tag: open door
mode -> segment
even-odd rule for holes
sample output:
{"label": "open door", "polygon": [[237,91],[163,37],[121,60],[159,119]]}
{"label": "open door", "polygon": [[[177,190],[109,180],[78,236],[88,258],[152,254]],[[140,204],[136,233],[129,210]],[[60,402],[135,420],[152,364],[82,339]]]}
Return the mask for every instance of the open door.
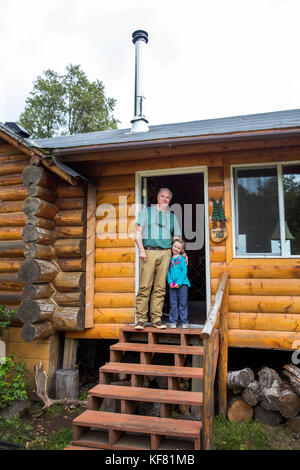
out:
{"label": "open door", "polygon": [[[191,285],[189,292],[189,321],[191,326],[198,327],[204,325],[206,318],[206,262],[205,249],[204,186],[204,173],[192,173],[190,174],[182,174],[158,176],[152,176],[142,177],[142,182],[141,186],[142,194],[140,199],[144,205],[148,206],[157,203],[157,192],[163,187],[167,187],[172,191],[173,195],[170,206],[177,216],[182,229],[183,238],[186,242],[186,248],[188,259],[188,275]],[[168,322],[169,306],[168,286],[163,311],[163,321]]]}

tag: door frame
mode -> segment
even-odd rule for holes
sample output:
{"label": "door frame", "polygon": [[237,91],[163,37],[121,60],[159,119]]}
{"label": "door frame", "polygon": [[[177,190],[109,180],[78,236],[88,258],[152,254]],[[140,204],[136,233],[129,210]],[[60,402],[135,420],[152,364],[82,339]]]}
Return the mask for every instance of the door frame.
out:
{"label": "door frame", "polygon": [[[192,167],[185,167],[140,171],[135,172],[135,219],[137,220],[140,205],[142,202],[142,177],[160,176],[202,173],[204,176],[204,197],[205,243],[205,260],[206,282],[206,317],[211,306],[211,290],[210,267],[209,222],[209,212],[208,189],[208,171],[207,166],[194,166]],[[139,283],[139,255],[137,246],[135,244],[135,295],[137,295]],[[204,325],[191,325],[191,327],[196,328],[202,327]]]}

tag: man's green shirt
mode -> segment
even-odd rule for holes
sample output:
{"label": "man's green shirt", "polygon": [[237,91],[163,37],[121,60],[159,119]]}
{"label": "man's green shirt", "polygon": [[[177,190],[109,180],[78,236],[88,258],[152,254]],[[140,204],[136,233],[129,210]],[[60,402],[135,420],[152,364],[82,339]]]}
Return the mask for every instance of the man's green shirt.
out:
{"label": "man's green shirt", "polygon": [[155,247],[168,249],[172,247],[172,238],[175,237],[181,238],[181,230],[176,215],[169,210],[163,211],[158,211],[155,204],[152,206],[143,208],[140,212],[136,223],[143,227],[142,235],[144,247]]}

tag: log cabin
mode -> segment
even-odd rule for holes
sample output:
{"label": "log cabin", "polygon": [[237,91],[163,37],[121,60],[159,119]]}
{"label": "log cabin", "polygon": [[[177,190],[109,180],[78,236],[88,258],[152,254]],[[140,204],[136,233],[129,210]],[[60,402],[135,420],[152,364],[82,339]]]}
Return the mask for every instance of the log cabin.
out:
{"label": "log cabin", "polygon": [[[134,239],[135,221],[142,204],[155,204],[157,191],[162,187],[169,187],[173,193],[172,210],[178,211],[187,246],[191,287],[189,293],[189,330],[164,330],[165,334],[178,336],[169,351],[174,358],[174,366],[163,369],[168,381],[168,400],[153,391],[144,401],[158,401],[161,405],[161,416],[169,420],[171,403],[178,401],[176,376],[198,379],[203,378],[198,360],[203,351],[191,338],[200,337],[204,340],[203,420],[205,424],[203,448],[212,448],[213,384],[219,357],[219,412],[226,410],[226,380],[228,347],[296,350],[300,342],[300,109],[153,126],[149,126],[142,113],[134,119],[132,128],[34,140],[18,125],[9,122],[0,127],[0,303],[18,311],[6,339],[8,352],[15,352],[32,369],[41,359],[52,383],[63,347],[63,368],[68,369],[75,363],[77,342],[83,339],[120,341],[111,347],[111,362],[100,369],[101,390],[90,394],[87,416],[75,420],[73,448],[99,448],[132,449],[136,447],[121,443],[122,434],[133,426],[129,414],[133,412],[132,400],[138,401],[144,370],[151,376],[164,373],[151,369],[151,359],[155,351],[166,352],[153,328],[146,328],[146,345],[129,344],[135,318],[135,297],[139,282],[139,257]],[[147,421],[133,422],[137,432],[144,432],[148,440],[145,448],[163,450],[162,435],[179,438],[165,423],[153,422],[149,429]],[[122,411],[127,420],[102,413],[101,424],[95,415],[104,396],[120,398]],[[131,376],[131,392],[122,386],[117,394],[109,385],[115,373]],[[192,430],[186,422],[180,431],[191,439],[191,449],[200,449],[199,433],[202,427]],[[105,433],[102,444],[92,444],[85,436],[85,428],[98,427]],[[123,362],[123,352],[132,350],[139,351],[141,364],[135,364],[135,372]],[[219,227],[213,215],[216,200],[222,206],[226,219]],[[182,399],[182,403],[199,404],[202,399],[196,390],[193,397]],[[183,371],[185,356],[193,354],[192,366]],[[64,333],[64,342],[58,340]],[[164,312],[169,308],[166,300]]]}

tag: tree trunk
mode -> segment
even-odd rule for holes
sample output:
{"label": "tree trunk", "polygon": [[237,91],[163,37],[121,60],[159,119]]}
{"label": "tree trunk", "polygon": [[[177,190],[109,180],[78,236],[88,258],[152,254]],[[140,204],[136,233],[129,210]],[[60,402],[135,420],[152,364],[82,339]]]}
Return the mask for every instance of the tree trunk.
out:
{"label": "tree trunk", "polygon": [[259,378],[260,391],[259,398],[260,404],[264,409],[269,410],[278,411],[280,410],[281,390],[281,380],[279,376],[275,370],[265,367],[260,370],[258,374]]}
{"label": "tree trunk", "polygon": [[232,371],[228,372],[227,377],[227,385],[229,390],[240,389],[246,388],[250,383],[254,381],[254,375],[253,371],[249,368],[247,368],[237,371]]}
{"label": "tree trunk", "polygon": [[54,314],[57,307],[55,303],[54,303],[52,299],[42,299],[32,300],[24,299],[20,305],[18,311],[18,316],[20,320],[24,323],[35,323],[41,321],[48,320],[52,318]]}
{"label": "tree trunk", "polygon": [[36,197],[27,197],[23,204],[23,211],[27,216],[32,215],[34,215],[40,217],[44,217],[53,220],[55,216],[57,211],[57,207],[56,205],[38,198]]}
{"label": "tree trunk", "polygon": [[296,366],[292,364],[291,364],[284,365],[284,369],[283,374],[287,377],[289,381],[291,386],[296,394],[300,396],[300,369]]}
{"label": "tree trunk", "polygon": [[47,338],[52,335],[55,334],[55,328],[54,328],[52,323],[48,321],[45,321],[34,324],[27,324],[29,323],[24,324],[24,325],[21,330],[21,335],[23,339],[27,342],[29,342],[40,339]]}
{"label": "tree trunk", "polygon": [[59,272],[59,268],[53,263],[49,261],[42,260],[36,259],[27,259],[21,264],[19,272],[19,279],[26,283],[45,283],[53,281]]}
{"label": "tree trunk", "polygon": [[26,187],[41,186],[50,190],[55,191],[59,180],[51,173],[43,169],[42,167],[34,165],[30,165],[23,170],[22,177],[23,182]]}
{"label": "tree trunk", "polygon": [[285,384],[283,385],[281,392],[280,408],[280,412],[285,418],[289,419],[294,417],[297,416],[300,411],[300,398],[293,390],[289,385]]}
{"label": "tree trunk", "polygon": [[242,395],[243,400],[248,404],[248,405],[253,407],[257,405],[258,401],[259,391],[259,385],[258,381],[253,381],[243,390]]}
{"label": "tree trunk", "polygon": [[27,225],[23,228],[22,235],[22,239],[25,243],[34,242],[45,245],[50,246],[52,245],[55,239],[55,232],[43,228],[32,226],[34,225]]}

